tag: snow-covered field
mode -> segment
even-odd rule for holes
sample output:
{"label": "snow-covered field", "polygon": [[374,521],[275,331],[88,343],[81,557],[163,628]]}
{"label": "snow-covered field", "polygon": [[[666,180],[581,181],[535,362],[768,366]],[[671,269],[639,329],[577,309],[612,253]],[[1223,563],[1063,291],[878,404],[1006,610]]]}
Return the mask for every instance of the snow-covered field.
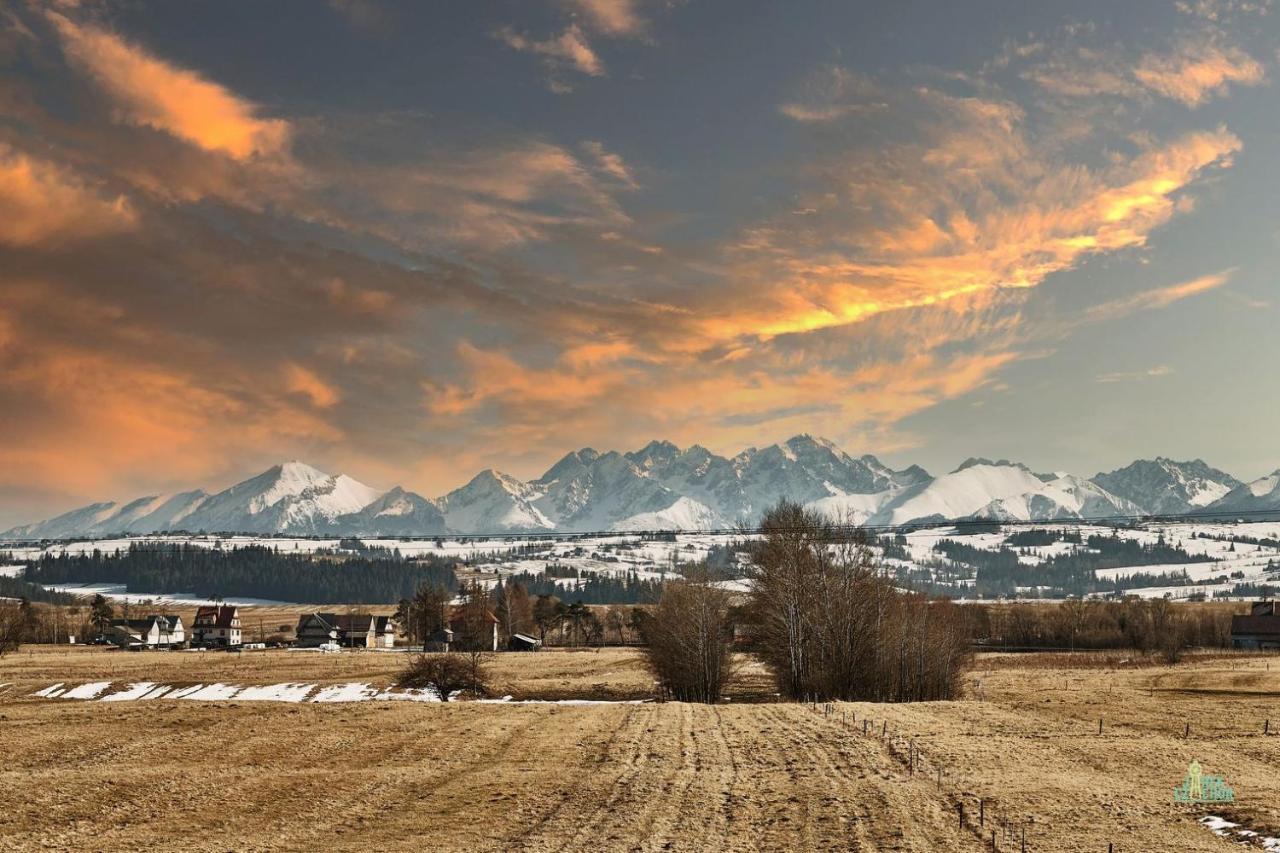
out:
{"label": "snow-covered field", "polygon": [[[582,578],[594,576],[659,580],[679,575],[687,566],[703,562],[714,549],[742,541],[741,534],[679,533],[659,538],[621,533],[601,535],[552,535],[529,538],[518,537],[413,539],[373,538],[361,540],[368,546],[396,550],[406,557],[433,555],[455,560],[461,572],[488,585],[509,574],[542,572],[553,566],[576,575],[557,579],[558,584],[570,589]],[[1117,528],[1069,523],[1035,528],[1045,531],[1078,533],[1085,540],[1091,535],[1118,536],[1150,547],[1161,540],[1203,560],[1163,565],[1120,566],[1097,571],[1098,578],[1108,580],[1130,574],[1185,573],[1192,583],[1183,586],[1139,587],[1125,591],[1145,597],[1187,598],[1193,595],[1228,594],[1236,584],[1280,584],[1280,547],[1248,543],[1245,539],[1280,541],[1280,522],[1204,523],[1179,522]],[[152,536],[67,542],[13,550],[10,565],[0,566],[1,575],[18,575],[21,561],[35,559],[44,553],[120,552],[137,543],[179,543],[222,549],[259,545],[302,553],[335,550],[341,540],[237,536]],[[915,530],[905,534],[906,559],[884,558],[890,568],[932,571],[946,556],[934,548],[944,539],[954,539],[970,547],[993,552],[1008,545],[1009,537],[1027,527],[1007,525],[998,532],[972,532],[961,526]],[[202,598],[182,593],[133,595],[118,585],[59,585],[54,589],[85,594],[99,593],[118,600],[168,602],[191,605],[208,603]],[[1020,563],[1031,568],[1082,546],[1056,540],[1046,545],[1014,548]],[[227,602],[241,606],[289,604],[242,597]],[[954,580],[961,587],[972,581]]]}
{"label": "snow-covered field", "polygon": [[214,600],[190,594],[178,593],[157,594],[153,593],[137,594],[127,592],[125,585],[113,584],[58,584],[46,586],[50,590],[84,596],[102,595],[110,600],[132,604],[147,602],[157,604],[168,604],[184,606],[202,606],[220,603],[239,607],[258,606],[279,606],[288,605],[293,603],[256,598],[231,596],[224,599]]}

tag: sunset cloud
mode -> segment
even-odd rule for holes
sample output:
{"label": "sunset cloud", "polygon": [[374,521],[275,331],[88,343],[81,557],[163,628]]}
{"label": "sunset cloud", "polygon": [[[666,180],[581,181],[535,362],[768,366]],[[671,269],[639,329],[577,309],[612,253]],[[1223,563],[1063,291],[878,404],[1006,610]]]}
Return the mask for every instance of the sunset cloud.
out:
{"label": "sunset cloud", "polygon": [[258,107],[197,74],[164,61],[112,33],[87,24],[80,24],[52,11],[47,16],[53,22],[68,56],[90,74],[117,103],[121,120],[166,132],[208,151],[219,152],[238,160],[279,155],[287,150],[290,132],[287,121],[259,117]]}
{"label": "sunset cloud", "polygon": [[636,0],[568,0],[569,4],[581,12],[588,20],[592,27],[605,34],[616,36],[632,36],[643,32],[645,23],[638,12]]}
{"label": "sunset cloud", "polygon": [[573,24],[557,36],[541,40],[518,33],[510,28],[498,30],[497,37],[510,47],[518,51],[532,53],[541,57],[553,68],[566,67],[590,76],[602,76],[605,72],[603,64],[588,42],[580,27]]}
{"label": "sunset cloud", "polygon": [[288,392],[304,397],[313,405],[322,409],[330,408],[342,398],[337,388],[321,379],[315,372],[300,364],[292,362],[285,365],[283,371],[284,386]]}
{"label": "sunset cloud", "polygon": [[1264,67],[1240,48],[1188,43],[1173,55],[1149,54],[1133,72],[1137,80],[1156,93],[1194,107],[1225,91],[1230,84],[1257,85],[1265,79]]}
{"label": "sunset cloud", "polygon": [[26,155],[0,143],[0,242],[18,246],[26,246],[61,240],[109,234],[133,227],[137,216],[125,196],[105,197],[68,169]]}
{"label": "sunset cloud", "polygon": [[[815,15],[742,16],[733,44],[713,45],[697,4],[554,0],[439,16],[419,5],[334,1],[328,13],[294,21],[260,20],[262,37],[236,42],[201,5],[182,26],[130,6],[14,7],[15,33],[0,42],[0,332],[0,410],[22,413],[0,424],[0,492],[56,482],[60,500],[219,482],[290,456],[438,496],[487,465],[535,474],[569,446],[636,447],[655,437],[732,452],[800,432],[823,434],[858,452],[890,452],[950,439],[965,413],[1074,380],[1076,392],[1104,395],[1110,382],[1152,396],[1200,379],[1174,356],[1134,360],[1160,342],[1115,343],[1186,318],[1170,308],[1188,299],[1245,327],[1270,299],[1260,263],[1273,236],[1264,192],[1270,140],[1235,105],[1269,98],[1267,41],[1229,23],[1241,4],[1200,2],[1137,31],[1120,15],[1091,23],[1036,9],[1027,23],[956,33],[966,65],[942,68],[929,38],[891,55],[862,50],[885,34],[837,3],[825,14],[848,25],[849,47],[825,50]],[[592,78],[578,98],[552,98],[527,78],[533,65],[553,88]],[[210,58],[237,49],[235,74],[218,73]],[[1207,348],[1233,343],[1219,315]],[[1096,358],[1067,350],[1103,338]],[[286,34],[318,55],[278,42]]]}

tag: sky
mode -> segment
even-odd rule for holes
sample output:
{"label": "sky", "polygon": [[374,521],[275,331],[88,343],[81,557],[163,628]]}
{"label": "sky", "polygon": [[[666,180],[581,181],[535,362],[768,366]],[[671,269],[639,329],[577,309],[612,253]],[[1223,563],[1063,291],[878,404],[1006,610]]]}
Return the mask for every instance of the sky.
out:
{"label": "sky", "polygon": [[1203,459],[1248,481],[1280,466],[1277,301],[1280,12],[1265,0],[1101,2],[748,2],[744,0],[512,0],[508,2],[0,2],[0,522],[27,521],[86,502],[230,483],[294,457],[372,484],[441,496],[487,466],[529,478],[577,446],[630,450],[658,438],[729,454],[807,432],[892,463],[946,473],[968,456],[1017,459],[1039,470],[1092,474],[1156,455]]}

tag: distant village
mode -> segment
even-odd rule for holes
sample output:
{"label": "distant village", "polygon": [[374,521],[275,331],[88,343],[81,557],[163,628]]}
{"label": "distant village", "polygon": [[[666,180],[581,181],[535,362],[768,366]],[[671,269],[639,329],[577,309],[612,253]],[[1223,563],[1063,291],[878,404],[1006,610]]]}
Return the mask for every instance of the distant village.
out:
{"label": "distant village", "polygon": [[[399,638],[406,638],[393,616],[356,612],[315,612],[299,615],[292,642],[246,642],[239,607],[223,604],[199,607],[189,628],[178,614],[149,614],[140,618],[111,619],[93,642],[129,650],[196,649],[217,650],[261,649],[269,645],[322,650],[357,649],[395,649]],[[536,651],[542,647],[541,639],[522,633],[512,633],[505,643],[501,643],[498,618],[488,612],[484,621],[487,626],[478,642],[469,642],[468,649],[484,651]],[[455,648],[454,636],[464,633],[464,615],[460,607],[448,612],[446,625],[424,641],[425,651],[448,652]]]}

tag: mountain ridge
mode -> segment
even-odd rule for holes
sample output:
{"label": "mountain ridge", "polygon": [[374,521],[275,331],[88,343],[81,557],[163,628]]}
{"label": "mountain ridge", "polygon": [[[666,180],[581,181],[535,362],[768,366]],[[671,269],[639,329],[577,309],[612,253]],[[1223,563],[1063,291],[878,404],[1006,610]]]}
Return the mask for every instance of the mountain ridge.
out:
{"label": "mountain ridge", "polygon": [[565,454],[540,476],[526,481],[488,467],[448,494],[431,499],[397,486],[381,491],[344,474],[332,475],[297,460],[282,463],[217,492],[191,491],[141,497],[124,503],[98,502],[0,533],[4,540],[57,539],[173,531],[297,535],[367,536],[579,532],[596,530],[713,529],[753,523],[767,507],[787,498],[842,521],[858,524],[890,524],[971,518],[1013,521],[1098,518],[1151,514],[1190,514],[1203,511],[1280,512],[1280,471],[1247,484],[1199,459],[1181,462],[1158,456],[1088,478],[1064,472],[1038,473],[1018,462],[971,457],[951,472],[935,477],[916,464],[896,471],[868,453],[855,458],[825,438],[802,434],[772,445],[748,448],[728,458],[695,444],[683,449],[669,441],[655,440],[632,452],[598,451],[588,446]]}

